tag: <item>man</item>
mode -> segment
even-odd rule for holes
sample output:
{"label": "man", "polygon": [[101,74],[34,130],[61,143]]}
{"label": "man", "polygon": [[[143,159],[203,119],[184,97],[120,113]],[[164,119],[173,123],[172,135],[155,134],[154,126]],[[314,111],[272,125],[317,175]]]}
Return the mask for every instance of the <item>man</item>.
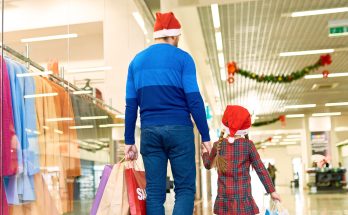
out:
{"label": "man", "polygon": [[134,58],[129,67],[126,91],[125,150],[126,158],[130,160],[137,159],[137,149],[135,145],[134,135],[138,106],[140,107],[141,127],[141,137],[140,150],[144,162],[147,184],[146,190],[147,194],[147,215],[158,215],[165,214],[163,205],[166,198],[166,187],[167,163],[169,159],[174,179],[175,203],[173,214],[189,215],[193,213],[196,174],[194,136],[191,114],[202,137],[202,141],[207,150],[211,150],[209,131],[206,119],[204,104],[198,88],[194,61],[190,55],[177,47],[179,40],[181,25],[172,13],[157,13],[154,29],[155,44],[142,51]]}

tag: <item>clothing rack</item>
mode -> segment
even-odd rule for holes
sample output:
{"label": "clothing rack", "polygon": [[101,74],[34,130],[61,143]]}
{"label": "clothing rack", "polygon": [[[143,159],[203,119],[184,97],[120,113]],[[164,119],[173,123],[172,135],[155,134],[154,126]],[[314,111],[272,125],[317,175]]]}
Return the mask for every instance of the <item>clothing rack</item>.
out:
{"label": "clothing rack", "polygon": [[[40,71],[45,71],[45,68],[33,61],[29,58],[21,54],[15,50],[6,45],[0,45],[1,48],[3,48],[3,50],[17,58],[25,62],[34,67]],[[76,91],[81,91],[82,89],[62,78],[58,76],[51,74],[49,77],[56,80],[57,81],[64,84],[70,88]],[[112,107],[113,106],[108,105],[103,101],[89,94],[83,94],[94,101],[98,102],[100,104],[104,107],[106,107],[111,110],[119,114],[121,114],[121,112]]]}

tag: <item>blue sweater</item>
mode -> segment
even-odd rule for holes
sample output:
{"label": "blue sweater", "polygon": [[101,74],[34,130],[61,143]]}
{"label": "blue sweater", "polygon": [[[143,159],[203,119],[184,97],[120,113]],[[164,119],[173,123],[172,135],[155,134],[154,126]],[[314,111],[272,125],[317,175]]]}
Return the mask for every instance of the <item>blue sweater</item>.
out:
{"label": "blue sweater", "polygon": [[136,124],[138,105],[140,108],[141,127],[168,125],[180,125],[193,126],[190,115],[191,113],[202,137],[202,141],[210,141],[209,132],[203,100],[200,94],[197,82],[195,65],[191,56],[182,50],[174,46],[167,44],[156,44],[149,47],[137,55],[129,65],[126,89],[125,136],[125,143],[130,145],[135,143],[134,133]]}

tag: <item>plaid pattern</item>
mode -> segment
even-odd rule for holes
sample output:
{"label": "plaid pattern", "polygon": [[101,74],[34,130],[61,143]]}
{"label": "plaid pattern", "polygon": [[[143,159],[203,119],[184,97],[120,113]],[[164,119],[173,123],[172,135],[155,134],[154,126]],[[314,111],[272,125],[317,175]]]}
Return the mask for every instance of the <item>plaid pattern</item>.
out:
{"label": "plaid pattern", "polygon": [[[253,199],[251,192],[250,176],[249,172],[251,164],[256,171],[267,192],[270,193],[274,192],[275,190],[270,177],[260,158],[260,157],[252,141],[240,138],[234,141],[234,143],[228,143],[227,138],[222,142],[220,154],[227,160],[227,172],[223,174],[218,172],[218,193],[214,207],[214,213],[220,215],[251,215],[258,214],[259,210]],[[213,161],[217,152],[214,146],[210,156],[207,152],[202,155],[205,168],[209,169],[212,168]]]}

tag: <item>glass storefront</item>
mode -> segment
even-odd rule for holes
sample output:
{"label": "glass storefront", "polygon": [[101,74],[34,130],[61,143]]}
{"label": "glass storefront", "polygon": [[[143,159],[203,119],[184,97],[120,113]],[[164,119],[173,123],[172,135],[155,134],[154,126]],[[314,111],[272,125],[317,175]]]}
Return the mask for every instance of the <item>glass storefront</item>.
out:
{"label": "glass storefront", "polygon": [[4,15],[2,35],[1,94],[1,138],[2,144],[1,175],[3,183],[1,189],[2,214],[88,214],[105,164],[118,162],[123,155],[124,105],[124,81],[129,63],[132,57],[147,44],[146,37],[138,27],[133,14],[138,13],[133,1],[87,0],[31,0],[29,1],[2,1]]}

